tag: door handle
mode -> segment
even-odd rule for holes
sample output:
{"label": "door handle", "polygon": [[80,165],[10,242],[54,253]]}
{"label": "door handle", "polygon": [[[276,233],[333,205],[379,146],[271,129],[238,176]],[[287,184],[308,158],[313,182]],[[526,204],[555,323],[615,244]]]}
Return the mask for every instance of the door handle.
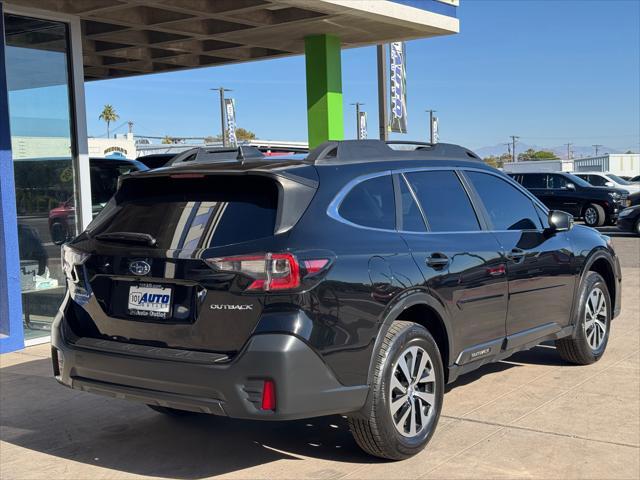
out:
{"label": "door handle", "polygon": [[513,248],[510,252],[505,255],[508,259],[518,263],[524,260],[526,253],[525,251],[519,248]]}
{"label": "door handle", "polygon": [[448,256],[443,253],[432,253],[426,260],[426,264],[431,267],[435,269],[441,269],[445,267],[449,264],[449,260]]}

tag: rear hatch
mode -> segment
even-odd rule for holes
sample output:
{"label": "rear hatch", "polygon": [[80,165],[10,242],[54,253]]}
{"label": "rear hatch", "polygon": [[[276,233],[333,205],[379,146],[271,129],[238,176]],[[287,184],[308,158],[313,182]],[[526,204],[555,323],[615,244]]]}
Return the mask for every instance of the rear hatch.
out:
{"label": "rear hatch", "polygon": [[[227,172],[205,173],[182,170],[135,175],[125,179],[114,198],[83,234],[71,244],[70,248],[89,254],[79,271],[93,295],[83,306],[73,305],[75,317],[69,321],[76,336],[99,338],[147,345],[229,353],[238,351],[253,331],[264,308],[266,290],[261,269],[276,268],[278,261],[266,252],[281,251],[288,232],[308,206],[317,186],[309,166],[303,166],[304,176],[283,172]],[[243,262],[234,260],[244,255]]]}

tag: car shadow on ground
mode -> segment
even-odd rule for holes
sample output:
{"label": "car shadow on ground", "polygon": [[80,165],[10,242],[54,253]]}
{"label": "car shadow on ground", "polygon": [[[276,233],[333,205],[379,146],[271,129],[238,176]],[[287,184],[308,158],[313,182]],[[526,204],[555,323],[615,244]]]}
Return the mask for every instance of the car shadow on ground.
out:
{"label": "car shadow on ground", "polygon": [[[283,459],[301,460],[305,457],[342,462],[370,464],[383,462],[363,453],[351,437],[345,416],[332,416],[286,422],[245,421],[198,414],[175,418],[157,413],[140,404],[70,390],[58,384],[51,376],[50,359],[41,359],[0,369],[0,439],[13,445],[74,461],[128,473],[168,478],[195,479],[226,474]],[[446,391],[463,386],[484,376],[529,364],[548,365],[564,365],[551,342],[514,355],[505,361],[489,364],[459,378]],[[323,471],[321,476],[331,476],[331,472]]]}
{"label": "car shadow on ground", "polygon": [[[245,421],[199,414],[176,418],[157,413],[141,404],[79,392],[59,385],[51,376],[49,358],[3,368],[0,372],[0,439],[14,445],[66,459],[129,473],[169,478],[193,479],[225,474],[283,459],[301,460],[305,457],[343,462],[372,464],[382,461],[366,455],[359,449],[350,435],[346,419],[340,415],[298,421],[280,422]],[[332,476],[326,472],[321,476]]]}

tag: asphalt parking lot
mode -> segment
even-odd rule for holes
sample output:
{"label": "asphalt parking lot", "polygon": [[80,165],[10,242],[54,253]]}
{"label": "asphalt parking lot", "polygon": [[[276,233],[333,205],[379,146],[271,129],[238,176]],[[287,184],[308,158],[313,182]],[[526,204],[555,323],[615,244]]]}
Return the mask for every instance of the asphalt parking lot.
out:
{"label": "asphalt parking lot", "polygon": [[583,367],[563,364],[552,345],[543,345],[460,378],[446,393],[443,414],[436,434],[426,450],[412,459],[397,463],[378,461],[360,452],[348,432],[345,420],[339,416],[285,423],[263,423],[204,416],[175,419],[162,416],[141,405],[69,390],[58,385],[52,378],[47,344],[0,356],[0,479],[84,479],[157,477],[162,478],[199,479],[220,476],[227,478],[311,479],[358,478],[640,478],[640,239],[610,230],[624,270],[622,315],[614,322],[606,356],[597,364]]}

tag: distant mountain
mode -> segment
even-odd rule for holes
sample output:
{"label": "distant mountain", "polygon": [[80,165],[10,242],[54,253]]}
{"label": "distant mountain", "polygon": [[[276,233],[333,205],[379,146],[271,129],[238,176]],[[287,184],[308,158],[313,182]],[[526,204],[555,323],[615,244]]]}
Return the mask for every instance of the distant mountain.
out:
{"label": "distant mountain", "polygon": [[[549,147],[537,145],[532,145],[518,142],[516,145],[516,153],[518,154],[529,149],[551,151],[556,154],[558,158],[567,159],[567,150],[566,146],[557,146]],[[484,158],[493,155],[498,156],[508,152],[508,148],[506,144],[497,144],[499,145],[481,147],[474,150],[480,157]],[[588,157],[594,155],[594,146],[582,146],[574,145],[571,147],[572,153],[572,158]],[[612,153],[624,153],[616,149],[605,146],[599,147],[599,154]]]}

